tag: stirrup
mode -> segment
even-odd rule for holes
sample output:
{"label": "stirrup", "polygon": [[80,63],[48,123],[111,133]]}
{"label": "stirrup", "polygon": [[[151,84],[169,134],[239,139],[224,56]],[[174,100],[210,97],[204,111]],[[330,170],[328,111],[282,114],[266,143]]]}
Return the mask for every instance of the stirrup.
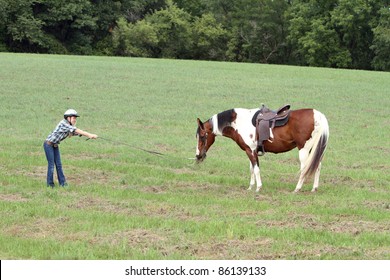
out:
{"label": "stirrup", "polygon": [[265,154],[264,147],[262,146],[257,146],[257,155],[259,156],[263,156]]}

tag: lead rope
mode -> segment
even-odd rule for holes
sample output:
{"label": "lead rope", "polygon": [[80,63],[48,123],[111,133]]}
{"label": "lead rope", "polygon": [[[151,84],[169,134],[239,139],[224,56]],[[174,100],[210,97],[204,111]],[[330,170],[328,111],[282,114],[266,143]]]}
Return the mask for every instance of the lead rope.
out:
{"label": "lead rope", "polygon": [[[131,145],[130,144],[119,141],[113,140],[108,138],[102,137],[99,136],[97,139],[101,139],[105,141],[113,143],[117,145],[123,145],[131,148],[134,149],[140,150],[160,157],[164,156],[166,159],[169,158],[177,160],[183,160],[183,158],[179,158],[171,155],[167,155],[156,151],[153,151],[145,149]],[[195,158],[187,158],[187,160],[195,160]],[[87,138],[86,141],[90,139],[91,138]],[[194,162],[195,163],[190,163],[192,164],[196,163]],[[185,164],[188,165],[188,164],[189,163]]]}
{"label": "lead rope", "polygon": [[[122,142],[114,140],[99,136],[98,139],[101,139],[118,145],[122,145],[130,147],[130,148],[139,150],[152,154],[160,156],[164,156],[165,155],[159,152],[155,151],[153,151],[149,150],[138,147]],[[90,139],[91,138],[87,138],[86,141]]]}

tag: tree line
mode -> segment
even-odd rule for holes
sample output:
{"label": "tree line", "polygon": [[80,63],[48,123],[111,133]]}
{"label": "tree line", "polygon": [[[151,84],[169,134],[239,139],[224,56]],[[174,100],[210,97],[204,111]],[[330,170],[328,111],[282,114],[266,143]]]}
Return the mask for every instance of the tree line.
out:
{"label": "tree line", "polygon": [[0,0],[0,52],[23,52],[61,54],[125,56],[245,62],[375,70],[390,71],[390,0],[112,0]]}

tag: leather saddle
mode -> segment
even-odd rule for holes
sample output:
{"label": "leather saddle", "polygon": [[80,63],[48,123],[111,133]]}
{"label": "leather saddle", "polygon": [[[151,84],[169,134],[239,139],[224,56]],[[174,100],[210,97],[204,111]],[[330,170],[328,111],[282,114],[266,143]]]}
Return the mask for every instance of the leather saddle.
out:
{"label": "leather saddle", "polygon": [[272,143],[273,139],[273,135],[272,130],[275,127],[284,126],[288,122],[290,113],[290,105],[288,104],[281,107],[277,110],[271,110],[263,104],[257,114],[256,112],[256,117],[255,124],[257,133],[256,137],[257,137],[258,144],[257,153],[261,152],[261,156],[265,153],[263,143],[266,140]]}

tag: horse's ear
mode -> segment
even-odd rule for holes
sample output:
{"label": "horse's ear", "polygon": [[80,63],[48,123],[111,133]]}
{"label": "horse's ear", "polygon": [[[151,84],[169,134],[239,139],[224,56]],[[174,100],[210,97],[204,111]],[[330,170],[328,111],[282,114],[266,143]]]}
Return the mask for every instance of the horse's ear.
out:
{"label": "horse's ear", "polygon": [[198,126],[202,129],[204,129],[204,126],[202,121],[198,118],[197,117]]}

